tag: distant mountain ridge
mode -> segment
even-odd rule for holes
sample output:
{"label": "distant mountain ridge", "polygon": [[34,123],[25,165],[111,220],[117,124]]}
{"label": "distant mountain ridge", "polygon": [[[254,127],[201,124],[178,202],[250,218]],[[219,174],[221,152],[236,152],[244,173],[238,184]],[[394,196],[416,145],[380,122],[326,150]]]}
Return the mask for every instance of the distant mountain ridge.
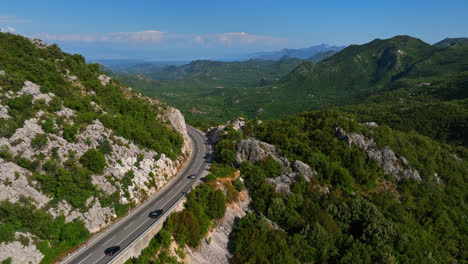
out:
{"label": "distant mountain ridge", "polygon": [[461,38],[446,38],[441,41],[434,44],[433,46],[441,48],[445,48],[455,44],[458,43],[468,43],[468,38],[464,37],[459,37]]}
{"label": "distant mountain ridge", "polygon": [[333,46],[326,44],[319,44],[321,45],[312,46],[307,48],[293,49],[288,49],[286,48],[279,51],[265,52],[261,52],[252,54],[251,57],[252,59],[265,60],[279,60],[282,58],[286,57],[302,59],[309,59],[317,54],[332,51],[336,52],[340,51],[346,47],[344,46]]}

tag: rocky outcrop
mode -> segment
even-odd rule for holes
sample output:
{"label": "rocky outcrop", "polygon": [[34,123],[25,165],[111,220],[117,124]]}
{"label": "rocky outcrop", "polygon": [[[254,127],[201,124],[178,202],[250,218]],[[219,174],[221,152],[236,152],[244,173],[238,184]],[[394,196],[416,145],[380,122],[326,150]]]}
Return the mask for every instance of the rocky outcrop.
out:
{"label": "rocky outcrop", "polygon": [[31,243],[26,246],[17,241],[9,243],[0,243],[0,261],[7,260],[5,259],[11,258],[13,264],[36,263],[40,263],[40,262],[44,256],[42,254],[36,247],[37,246]]}
{"label": "rocky outcrop", "polygon": [[395,153],[388,146],[378,149],[376,148],[376,144],[373,139],[369,139],[362,135],[354,133],[347,134],[342,127],[336,127],[335,132],[338,139],[347,142],[348,146],[356,145],[367,153],[367,157],[375,161],[383,170],[384,174],[393,176],[395,180],[399,181],[405,179],[410,179],[418,181],[423,181],[419,173],[416,169],[411,168],[408,162],[404,156],[397,157]]}
{"label": "rocky outcrop", "polygon": [[39,39],[33,38],[27,38],[28,40],[38,48],[40,48],[40,49],[48,47],[49,45],[43,41]]}
{"label": "rocky outcrop", "polygon": [[102,208],[99,200],[92,197],[90,197],[86,203],[91,206],[87,212],[83,213],[76,210],[72,210],[72,208],[69,204],[62,200],[56,208],[52,208],[47,211],[55,217],[59,216],[60,214],[64,214],[66,217],[66,222],[71,222],[76,219],[81,219],[85,223],[85,227],[89,230],[90,233],[95,233],[106,227],[109,223],[112,217],[116,217],[112,209],[107,207]]}
{"label": "rocky outcrop", "polygon": [[102,74],[98,76],[98,79],[102,85],[106,85],[110,82],[111,78],[108,76],[104,74]]}
{"label": "rocky outcrop", "polygon": [[9,107],[7,106],[0,105],[0,118],[6,119],[5,120],[10,118],[10,116],[8,114]]}
{"label": "rocky outcrop", "polygon": [[310,166],[301,161],[297,160],[293,162],[292,167],[293,171],[300,174],[304,176],[307,181],[309,181],[312,177],[317,176],[317,173],[310,168]]}
{"label": "rocky outcrop", "polygon": [[291,164],[290,164],[289,160],[281,156],[281,155],[275,146],[255,139],[249,139],[245,140],[240,140],[236,145],[236,162],[239,164],[245,161],[249,161],[256,164],[265,159],[269,157],[273,158],[275,160],[281,164],[284,169],[285,167],[285,172],[289,172]]}
{"label": "rocky outcrop", "polygon": [[40,92],[40,86],[29,81],[25,81],[24,84],[23,88],[18,92],[18,96],[24,95],[28,94],[33,96],[33,101],[41,100],[45,100],[47,104],[55,95],[51,93],[44,94]]}
{"label": "rocky outcrop", "polygon": [[226,124],[215,127],[209,128],[206,133],[207,138],[209,139],[210,143],[215,144],[220,140],[221,134],[222,136],[224,132],[225,134],[225,130],[228,126],[232,126],[233,129],[237,131],[242,131],[245,125],[245,121],[242,117],[237,119],[233,120],[226,123]]}
{"label": "rocky outcrop", "polygon": [[297,160],[291,163],[288,159],[282,156],[275,146],[255,139],[240,140],[236,145],[236,162],[239,164],[245,161],[249,161],[256,164],[270,157],[279,163],[282,167],[282,175],[276,178],[267,178],[267,182],[275,187],[276,191],[289,193],[291,184],[294,183],[299,175],[304,176],[305,180],[309,181],[312,177],[317,176],[316,172],[310,168],[310,166],[301,161]]}
{"label": "rocky outcrop", "polygon": [[182,148],[182,152],[188,154],[188,156],[192,148],[191,143],[191,141],[188,135],[184,117],[181,113],[180,110],[170,107],[169,107],[166,113],[166,116],[169,121],[174,129],[181,134],[184,140],[184,144]]}
{"label": "rocky outcrop", "polygon": [[25,197],[35,204],[39,207],[43,206],[51,200],[49,198],[31,186],[29,184],[27,176],[29,176],[30,172],[19,166],[11,162],[7,162],[0,158],[0,200],[7,200],[14,203],[20,199],[20,197]]}
{"label": "rocky outcrop", "polygon": [[207,238],[202,241],[201,246],[197,249],[186,247],[186,256],[185,263],[208,264],[214,263],[225,264],[230,263],[232,255],[229,251],[229,237],[235,224],[240,218],[244,217],[249,210],[250,198],[245,190],[241,194],[241,198],[239,202],[227,205],[225,216],[222,220],[218,221],[213,231],[209,234]]}

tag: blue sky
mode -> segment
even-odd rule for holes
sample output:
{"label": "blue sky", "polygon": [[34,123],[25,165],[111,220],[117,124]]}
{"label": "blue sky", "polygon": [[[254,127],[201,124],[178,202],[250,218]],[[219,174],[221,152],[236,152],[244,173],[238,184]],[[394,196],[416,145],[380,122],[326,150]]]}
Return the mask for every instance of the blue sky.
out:
{"label": "blue sky", "polygon": [[456,0],[434,1],[430,0],[382,1],[346,0],[310,1],[258,1],[254,0],[216,1],[201,0],[181,1],[177,0],[167,1],[121,1],[117,0],[109,1],[72,1],[0,0],[0,29],[20,34],[37,37],[51,43],[58,43],[65,51],[80,53],[91,59],[108,58],[132,58],[152,60],[182,60],[224,58],[232,58],[243,54],[287,48],[306,47],[322,43],[337,45],[362,44],[377,38],[384,38],[404,34],[420,38],[429,43],[434,43],[446,37],[468,37],[468,1]]}

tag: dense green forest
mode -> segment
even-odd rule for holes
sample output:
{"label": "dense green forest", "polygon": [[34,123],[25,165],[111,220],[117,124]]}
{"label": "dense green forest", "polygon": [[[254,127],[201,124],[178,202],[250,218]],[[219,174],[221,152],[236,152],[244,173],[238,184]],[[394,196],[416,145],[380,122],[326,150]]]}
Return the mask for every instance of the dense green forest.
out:
{"label": "dense green forest", "polygon": [[[464,263],[467,259],[467,232],[466,211],[468,156],[466,148],[443,144],[414,132],[403,132],[385,125],[371,129],[357,122],[357,117],[351,114],[335,111],[318,111],[289,117],[282,120],[268,121],[258,124],[256,120],[249,122],[241,133],[232,130],[216,146],[216,161],[231,167],[231,161],[228,154],[236,152],[234,142],[247,137],[253,137],[277,146],[289,160],[301,160],[308,163],[319,175],[309,182],[299,178],[291,187],[291,193],[277,193],[265,178],[278,176],[278,165],[273,162],[264,162],[257,165],[247,162],[240,165],[241,176],[246,179],[246,186],[253,200],[254,212],[241,219],[233,231],[232,242],[233,263],[342,263]],[[372,137],[380,147],[387,146],[408,159],[410,165],[419,170],[423,178],[421,183],[411,180],[396,181],[388,175],[384,175],[381,168],[356,146],[351,147],[336,138],[334,128],[337,126]],[[279,225],[279,229],[273,229],[264,216]],[[441,178],[442,184],[435,183],[434,172]]]}

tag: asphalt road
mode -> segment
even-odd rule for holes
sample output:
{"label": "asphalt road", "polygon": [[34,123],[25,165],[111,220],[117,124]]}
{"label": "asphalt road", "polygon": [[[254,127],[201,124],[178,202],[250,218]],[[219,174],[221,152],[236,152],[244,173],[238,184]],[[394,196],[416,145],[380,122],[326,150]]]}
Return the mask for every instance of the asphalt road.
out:
{"label": "asphalt road", "polygon": [[[104,252],[106,248],[114,246],[120,246],[121,250],[123,249],[155,222],[160,220],[147,217],[149,213],[154,210],[161,209],[165,211],[185,193],[204,174],[209,161],[210,147],[205,136],[197,130],[191,127],[187,126],[188,134],[192,141],[193,147],[193,153],[189,162],[183,171],[179,173],[175,179],[159,193],[137,209],[134,213],[129,215],[124,219],[116,223],[116,227],[110,226],[103,234],[100,238],[90,243],[91,244],[64,262],[68,264],[88,264],[107,263],[111,262],[113,256],[106,256]],[[197,174],[196,179],[188,179],[187,176],[195,173]]]}

